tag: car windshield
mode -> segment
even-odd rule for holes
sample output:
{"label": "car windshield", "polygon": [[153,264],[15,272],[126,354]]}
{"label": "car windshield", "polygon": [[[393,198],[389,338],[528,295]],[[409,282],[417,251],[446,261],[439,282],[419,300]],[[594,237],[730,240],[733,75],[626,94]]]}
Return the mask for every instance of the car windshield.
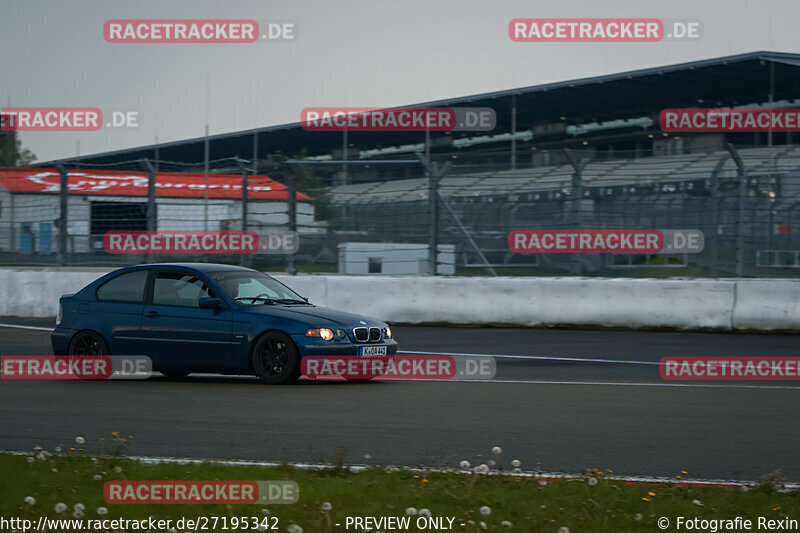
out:
{"label": "car windshield", "polygon": [[253,271],[217,271],[208,274],[211,279],[231,298],[238,303],[246,305],[259,305],[279,303],[286,304],[303,304],[307,303],[302,297],[278,281],[262,273]]}

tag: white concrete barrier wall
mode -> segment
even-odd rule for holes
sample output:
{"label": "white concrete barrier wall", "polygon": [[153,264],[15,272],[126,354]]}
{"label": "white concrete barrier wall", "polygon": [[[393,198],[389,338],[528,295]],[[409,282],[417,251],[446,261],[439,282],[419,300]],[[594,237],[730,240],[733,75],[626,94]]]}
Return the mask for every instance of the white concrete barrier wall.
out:
{"label": "white concrete barrier wall", "polygon": [[[291,276],[274,276],[317,304],[378,318],[388,322],[526,326],[596,326],[603,327],[732,330],[777,330],[800,331],[800,280],[680,280],[580,278],[480,278],[307,275]],[[59,295],[76,291],[103,274],[107,270],[12,269],[0,270],[0,315],[34,317],[55,316]]]}
{"label": "white concrete barrier wall", "polygon": [[738,330],[800,330],[800,281],[784,280],[748,280],[744,282],[738,282],[736,288],[736,300],[731,327]]}

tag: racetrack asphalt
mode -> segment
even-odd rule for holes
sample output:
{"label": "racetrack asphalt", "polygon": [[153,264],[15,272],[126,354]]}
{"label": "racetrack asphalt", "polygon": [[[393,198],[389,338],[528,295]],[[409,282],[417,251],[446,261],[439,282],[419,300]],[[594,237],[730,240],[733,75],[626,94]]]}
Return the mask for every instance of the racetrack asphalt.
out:
{"label": "racetrack asphalt", "polygon": [[[796,404],[800,391],[795,382],[663,382],[654,363],[666,356],[796,356],[799,336],[773,335],[547,329],[404,327],[393,328],[402,351],[597,359],[586,361],[499,358],[496,379],[485,382],[418,382],[384,381],[360,384],[306,381],[287,386],[264,386],[256,378],[195,375],[176,382],[157,377],[142,381],[0,381],[0,450],[30,450],[35,444],[48,448],[71,444],[79,434],[94,448],[113,431],[134,436],[128,452],[133,455],[336,463],[456,467],[463,458],[475,464],[489,460],[491,446],[502,446],[501,465],[518,458],[526,469],[574,473],[590,468],[611,469],[619,475],[674,476],[683,470],[700,479],[753,480],[779,469],[790,481],[800,481],[800,463],[794,460],[800,433]],[[0,354],[51,354],[47,331],[0,327]],[[53,320],[0,318],[0,322],[49,327]]]}

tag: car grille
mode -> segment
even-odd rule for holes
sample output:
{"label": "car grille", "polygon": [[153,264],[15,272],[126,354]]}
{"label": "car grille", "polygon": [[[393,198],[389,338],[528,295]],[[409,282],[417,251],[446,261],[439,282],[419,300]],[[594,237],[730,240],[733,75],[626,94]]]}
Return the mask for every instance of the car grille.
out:
{"label": "car grille", "polygon": [[366,328],[368,327],[359,327],[353,329],[354,338],[358,342],[376,342],[380,341],[382,337],[382,333],[380,328],[376,327]]}
{"label": "car grille", "polygon": [[368,328],[364,327],[360,327],[358,328],[354,328],[353,333],[354,331],[354,336],[356,341],[361,342],[366,342],[369,337],[369,332]]}

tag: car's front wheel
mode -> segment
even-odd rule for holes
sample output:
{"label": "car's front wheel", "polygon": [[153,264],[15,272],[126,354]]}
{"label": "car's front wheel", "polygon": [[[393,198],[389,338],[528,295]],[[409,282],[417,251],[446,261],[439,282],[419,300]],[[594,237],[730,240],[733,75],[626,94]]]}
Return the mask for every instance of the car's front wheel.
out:
{"label": "car's front wheel", "polygon": [[299,354],[292,340],[284,333],[274,331],[266,333],[258,338],[253,348],[252,355],[252,363],[254,372],[261,381],[268,384],[278,384],[295,382],[299,377],[300,373]]}

